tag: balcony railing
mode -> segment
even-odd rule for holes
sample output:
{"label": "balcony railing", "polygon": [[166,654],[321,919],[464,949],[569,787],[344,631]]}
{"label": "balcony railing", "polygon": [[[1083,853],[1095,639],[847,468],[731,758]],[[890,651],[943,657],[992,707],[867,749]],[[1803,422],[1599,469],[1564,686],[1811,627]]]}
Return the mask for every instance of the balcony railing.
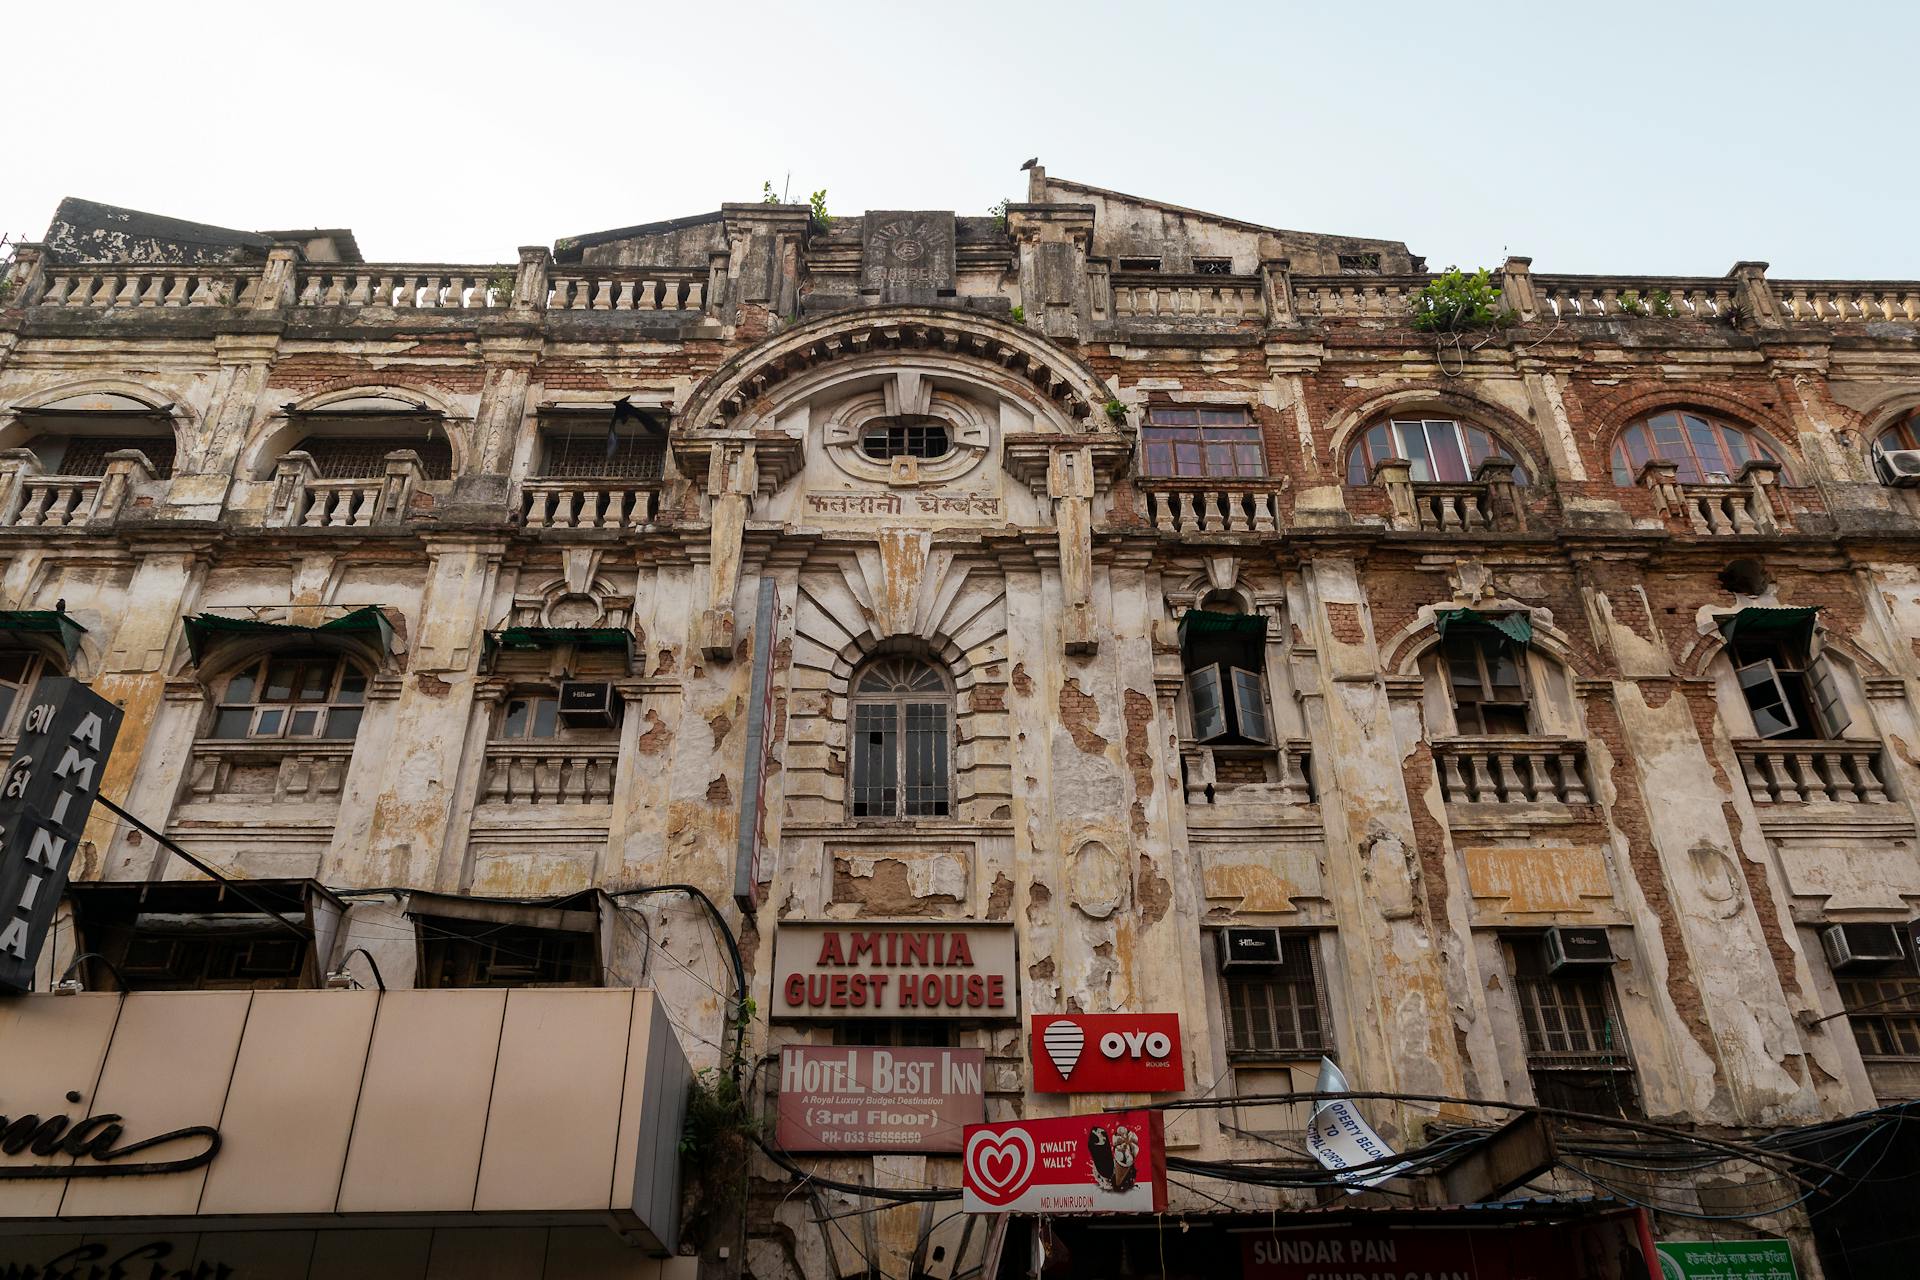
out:
{"label": "balcony railing", "polygon": [[516,266],[509,264],[466,266],[385,264],[373,265],[303,267],[296,271],[295,304],[304,307],[326,306],[458,309],[504,308],[511,304]]}
{"label": "balcony railing", "polygon": [[197,801],[241,799],[278,803],[337,801],[343,786],[354,745],[352,741],[270,740],[205,740],[193,746],[188,783],[188,797]]}
{"label": "balcony railing", "polygon": [[1769,285],[1782,317],[1789,320],[1834,323],[1883,321],[1920,324],[1920,282],[1867,282],[1771,281]]}
{"label": "balcony railing", "polygon": [[1137,483],[1143,495],[1145,517],[1158,531],[1187,533],[1268,532],[1278,529],[1279,513],[1278,492],[1271,480],[1192,480],[1142,477]]}
{"label": "balcony railing", "polygon": [[1773,740],[1742,740],[1735,745],[1750,795],[1755,804],[1789,804],[1812,803],[1878,804],[1890,802],[1882,773],[1881,746],[1876,742],[1837,740]]}
{"label": "balcony railing", "polygon": [[1276,747],[1256,745],[1215,746],[1183,743],[1181,750],[1187,800],[1190,805],[1211,805],[1219,803],[1247,803],[1308,804],[1317,798],[1312,779],[1310,743],[1304,739],[1290,739]]}
{"label": "balcony railing", "polygon": [[1291,277],[1292,306],[1296,315],[1305,320],[1355,318],[1405,321],[1411,318],[1413,298],[1433,279],[1429,274],[1404,276],[1369,276]]}
{"label": "balcony railing", "polygon": [[1730,277],[1704,278],[1628,278],[1531,275],[1530,280],[1540,319],[1557,320],[1660,318],[1690,320],[1724,320],[1730,316],[1740,296],[1740,282]]}
{"label": "balcony railing", "polygon": [[0,527],[25,528],[64,528],[110,524],[118,517],[136,487],[154,481],[151,462],[138,450],[116,450],[107,455],[105,473],[98,476],[47,475],[40,472],[38,457],[25,448],[0,451]]}
{"label": "balcony railing", "polygon": [[1482,463],[1471,483],[1449,483],[1412,481],[1410,461],[1388,458],[1376,463],[1372,479],[1388,491],[1394,528],[1439,532],[1473,532],[1518,530],[1526,527],[1525,511],[1515,479],[1516,464],[1508,458],[1490,458]]}
{"label": "balcony railing", "polygon": [[550,274],[547,310],[700,311],[705,308],[708,276],[704,269],[657,267],[623,267],[615,268],[570,268]]}
{"label": "balcony railing", "polygon": [[1437,740],[1431,743],[1444,798],[1449,803],[1496,804],[1516,805],[1550,803],[1570,805],[1591,803],[1585,744],[1574,740],[1489,736]]}
{"label": "balcony railing", "polygon": [[412,496],[423,480],[419,456],[411,450],[397,450],[386,455],[386,471],[382,476],[342,479],[321,479],[314,458],[302,450],[284,454],[276,465],[267,519],[269,526],[283,528],[361,528],[404,522],[411,514]]}
{"label": "balcony railing", "polygon": [[657,520],[659,505],[659,482],[630,479],[538,478],[523,482],[520,507],[523,526],[530,529],[629,529],[642,527]]}
{"label": "balcony railing", "polygon": [[253,305],[259,295],[261,269],[226,266],[199,268],[172,265],[136,266],[114,264],[95,266],[49,267],[45,285],[33,305],[46,308],[129,310]]}
{"label": "balcony railing", "polygon": [[1115,273],[1111,277],[1112,315],[1117,319],[1264,319],[1266,309],[1260,276],[1172,275],[1153,272]]}
{"label": "balcony railing", "polygon": [[528,804],[602,804],[611,802],[618,756],[616,743],[568,746],[551,743],[493,742],[486,747],[484,782],[480,798],[483,803]]}
{"label": "balcony railing", "polygon": [[1695,535],[1722,536],[1771,534],[1779,532],[1782,521],[1777,515],[1773,494],[1778,490],[1780,465],[1764,458],[1746,463],[1737,479],[1694,483],[1680,483],[1675,463],[1654,458],[1641,468],[1640,484],[1653,492],[1656,508],[1671,521],[1682,523]]}

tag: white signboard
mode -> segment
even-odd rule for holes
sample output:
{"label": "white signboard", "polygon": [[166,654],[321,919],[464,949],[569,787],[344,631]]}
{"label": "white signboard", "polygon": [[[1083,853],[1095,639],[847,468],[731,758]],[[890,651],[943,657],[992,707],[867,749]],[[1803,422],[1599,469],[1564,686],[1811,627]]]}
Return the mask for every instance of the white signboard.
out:
{"label": "white signboard", "polygon": [[[1385,1182],[1409,1167],[1408,1162],[1355,1171],[1352,1167],[1388,1158],[1396,1154],[1363,1117],[1351,1099],[1325,1099],[1314,1108],[1307,1131],[1307,1149],[1325,1167],[1334,1171],[1338,1180],[1347,1185],[1350,1193]],[[1322,1093],[1343,1093],[1351,1090],[1347,1080],[1334,1063],[1323,1057],[1315,1091]]]}

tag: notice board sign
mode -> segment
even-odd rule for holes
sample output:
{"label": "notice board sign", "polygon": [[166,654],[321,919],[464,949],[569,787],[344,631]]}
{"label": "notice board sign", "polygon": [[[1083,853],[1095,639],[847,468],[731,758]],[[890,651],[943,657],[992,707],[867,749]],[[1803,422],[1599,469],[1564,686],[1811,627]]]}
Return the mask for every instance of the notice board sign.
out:
{"label": "notice board sign", "polygon": [[894,1048],[788,1045],[781,1052],[776,1141],[785,1150],[799,1152],[960,1152],[966,1126],[984,1121],[984,1050],[937,1047]]}
{"label": "notice board sign", "polygon": [[1179,1092],[1185,1088],[1184,1066],[1178,1014],[1112,1014],[1035,1015],[1031,1020],[1030,1048],[1035,1091],[1051,1093],[1136,1093]]}
{"label": "notice board sign", "polygon": [[1799,1280],[1790,1245],[1785,1239],[1656,1242],[1662,1280]]}
{"label": "notice board sign", "polygon": [[17,746],[0,783],[0,990],[29,991],[36,967],[122,720],[123,712],[76,679],[49,676],[36,685],[23,716]]}
{"label": "notice board sign", "polygon": [[1007,1213],[1075,1214],[1164,1212],[1166,1205],[1166,1175],[1161,1112],[1127,1111],[970,1126],[966,1129],[963,1165],[963,1209],[969,1213]]}

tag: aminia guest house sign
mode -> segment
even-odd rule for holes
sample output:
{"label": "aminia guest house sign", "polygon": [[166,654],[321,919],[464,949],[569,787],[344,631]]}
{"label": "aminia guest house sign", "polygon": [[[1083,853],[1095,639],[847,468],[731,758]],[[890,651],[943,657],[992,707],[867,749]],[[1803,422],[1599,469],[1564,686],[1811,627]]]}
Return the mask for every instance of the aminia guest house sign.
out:
{"label": "aminia guest house sign", "polygon": [[916,922],[909,924],[865,923],[853,928],[843,924],[781,923],[775,936],[774,1018],[943,1017],[978,1019],[1011,1019],[1018,1015],[1014,934],[1010,925],[932,925]]}

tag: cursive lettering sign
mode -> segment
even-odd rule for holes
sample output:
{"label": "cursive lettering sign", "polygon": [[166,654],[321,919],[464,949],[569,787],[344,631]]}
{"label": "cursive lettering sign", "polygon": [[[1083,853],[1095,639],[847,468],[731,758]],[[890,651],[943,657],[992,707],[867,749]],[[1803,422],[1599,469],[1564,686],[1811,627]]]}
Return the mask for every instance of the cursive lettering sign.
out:
{"label": "cursive lettering sign", "polygon": [[0,1264],[0,1280],[229,1280],[237,1273],[225,1263],[176,1259],[173,1242],[157,1240],[147,1242],[109,1259],[109,1246],[97,1243],[85,1244],[60,1253],[41,1264]]}
{"label": "cursive lettering sign", "polygon": [[[0,1179],[34,1179],[139,1175],[186,1171],[209,1164],[221,1147],[221,1135],[213,1126],[189,1126],[118,1146],[124,1132],[121,1114],[88,1115],[76,1121],[65,1115],[47,1116],[30,1113],[11,1118],[0,1113],[0,1153],[11,1156],[26,1153],[42,1158],[63,1155],[73,1158],[73,1164],[31,1165],[0,1164]],[[122,1163],[126,1157],[171,1143],[204,1137],[204,1147],[169,1160]],[[70,1104],[82,1101],[77,1090],[66,1095]]]}

